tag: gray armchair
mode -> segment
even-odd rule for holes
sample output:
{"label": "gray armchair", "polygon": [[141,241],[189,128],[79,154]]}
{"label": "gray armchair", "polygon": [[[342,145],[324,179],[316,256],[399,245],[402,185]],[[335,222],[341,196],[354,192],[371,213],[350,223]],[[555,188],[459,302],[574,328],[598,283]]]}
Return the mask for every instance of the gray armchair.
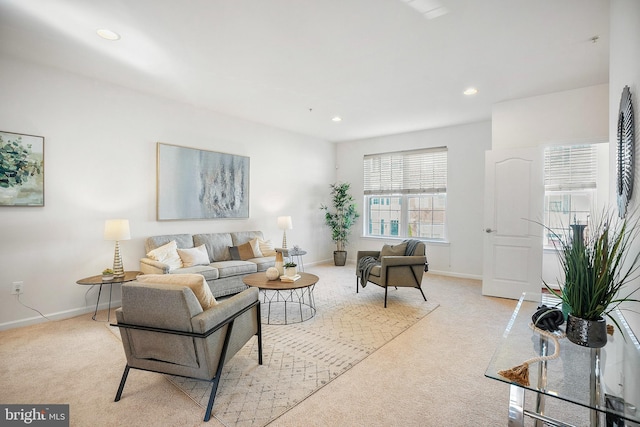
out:
{"label": "gray armchair", "polygon": [[394,246],[384,245],[381,251],[358,251],[356,266],[356,290],[357,294],[360,286],[365,287],[368,282],[375,284],[385,289],[384,305],[385,309],[387,305],[388,286],[418,288],[425,301],[427,300],[421,286],[423,275],[428,269],[425,243],[412,240]]}
{"label": "gray armchair", "polygon": [[213,385],[204,419],[209,420],[224,363],[236,354],[255,334],[258,338],[258,363],[262,365],[262,342],[258,288],[250,288],[205,310],[190,287],[165,284],[131,282],[122,286],[122,307],[115,312],[120,330],[127,363],[115,398],[116,402],[120,400],[130,368],[211,381]]}

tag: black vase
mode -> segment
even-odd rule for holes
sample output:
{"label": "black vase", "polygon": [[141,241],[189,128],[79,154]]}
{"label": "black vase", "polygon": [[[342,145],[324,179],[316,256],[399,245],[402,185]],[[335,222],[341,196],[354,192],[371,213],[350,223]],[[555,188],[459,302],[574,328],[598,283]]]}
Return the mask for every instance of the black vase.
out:
{"label": "black vase", "polygon": [[334,251],[334,264],[337,266],[344,266],[346,263],[347,256],[347,252],[345,251]]}
{"label": "black vase", "polygon": [[604,347],[607,341],[606,321],[601,317],[597,320],[588,320],[573,316],[572,314],[569,314],[567,319],[566,334],[567,338],[572,342],[578,345],[591,348],[599,348]]}

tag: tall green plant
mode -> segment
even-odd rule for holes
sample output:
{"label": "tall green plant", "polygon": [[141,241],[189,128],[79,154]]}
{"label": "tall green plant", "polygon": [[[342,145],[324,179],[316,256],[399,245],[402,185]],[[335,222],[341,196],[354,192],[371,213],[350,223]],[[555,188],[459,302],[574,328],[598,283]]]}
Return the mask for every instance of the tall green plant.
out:
{"label": "tall green plant", "polygon": [[325,211],[325,224],[332,230],[332,240],[336,243],[338,251],[344,251],[347,243],[351,228],[359,217],[353,197],[349,192],[350,187],[350,183],[336,183],[330,185],[331,191],[333,211],[330,211],[328,206],[322,204],[321,209]]}
{"label": "tall green plant", "polygon": [[600,218],[590,225],[588,236],[584,241],[572,241],[566,236],[560,236],[548,228],[558,242],[559,260],[566,277],[559,293],[545,283],[546,287],[570,307],[570,314],[588,320],[596,320],[600,317],[607,316],[618,326],[617,320],[609,314],[623,302],[640,302],[630,297],[640,289],[640,285],[636,285],[630,290],[623,290],[624,286],[637,279],[640,266],[640,252],[632,253],[632,244],[640,231],[637,220],[618,220],[611,213],[603,212]]}

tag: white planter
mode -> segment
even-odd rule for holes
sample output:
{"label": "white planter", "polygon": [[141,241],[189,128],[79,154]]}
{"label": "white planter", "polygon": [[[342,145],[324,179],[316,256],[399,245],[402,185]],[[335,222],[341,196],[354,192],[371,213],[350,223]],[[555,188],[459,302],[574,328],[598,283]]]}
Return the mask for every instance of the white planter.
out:
{"label": "white planter", "polygon": [[286,267],[285,270],[285,275],[291,277],[295,276],[297,273],[297,268],[295,267]]}

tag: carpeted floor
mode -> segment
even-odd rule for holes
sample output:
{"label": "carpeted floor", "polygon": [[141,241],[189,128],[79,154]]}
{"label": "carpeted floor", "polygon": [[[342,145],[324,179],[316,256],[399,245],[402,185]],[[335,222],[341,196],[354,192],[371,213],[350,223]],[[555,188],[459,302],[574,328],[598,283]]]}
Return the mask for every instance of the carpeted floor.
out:
{"label": "carpeted floor", "polygon": [[[355,276],[352,283],[339,283],[321,278],[314,290],[317,311],[316,316],[304,322],[286,325],[263,324],[263,366],[257,365],[257,339],[252,339],[224,368],[212,415],[227,426],[264,426],[349,369],[424,317],[437,307],[437,303],[430,300],[425,302],[417,289],[404,289],[390,291],[393,295],[386,310],[383,305],[381,288],[371,285],[372,289],[355,294]],[[168,376],[169,380],[202,407],[206,408],[211,388],[210,382]],[[271,320],[284,310],[284,303],[272,304]],[[263,316],[266,323],[267,308],[263,307]],[[289,314],[289,319],[294,318],[295,312]]]}

